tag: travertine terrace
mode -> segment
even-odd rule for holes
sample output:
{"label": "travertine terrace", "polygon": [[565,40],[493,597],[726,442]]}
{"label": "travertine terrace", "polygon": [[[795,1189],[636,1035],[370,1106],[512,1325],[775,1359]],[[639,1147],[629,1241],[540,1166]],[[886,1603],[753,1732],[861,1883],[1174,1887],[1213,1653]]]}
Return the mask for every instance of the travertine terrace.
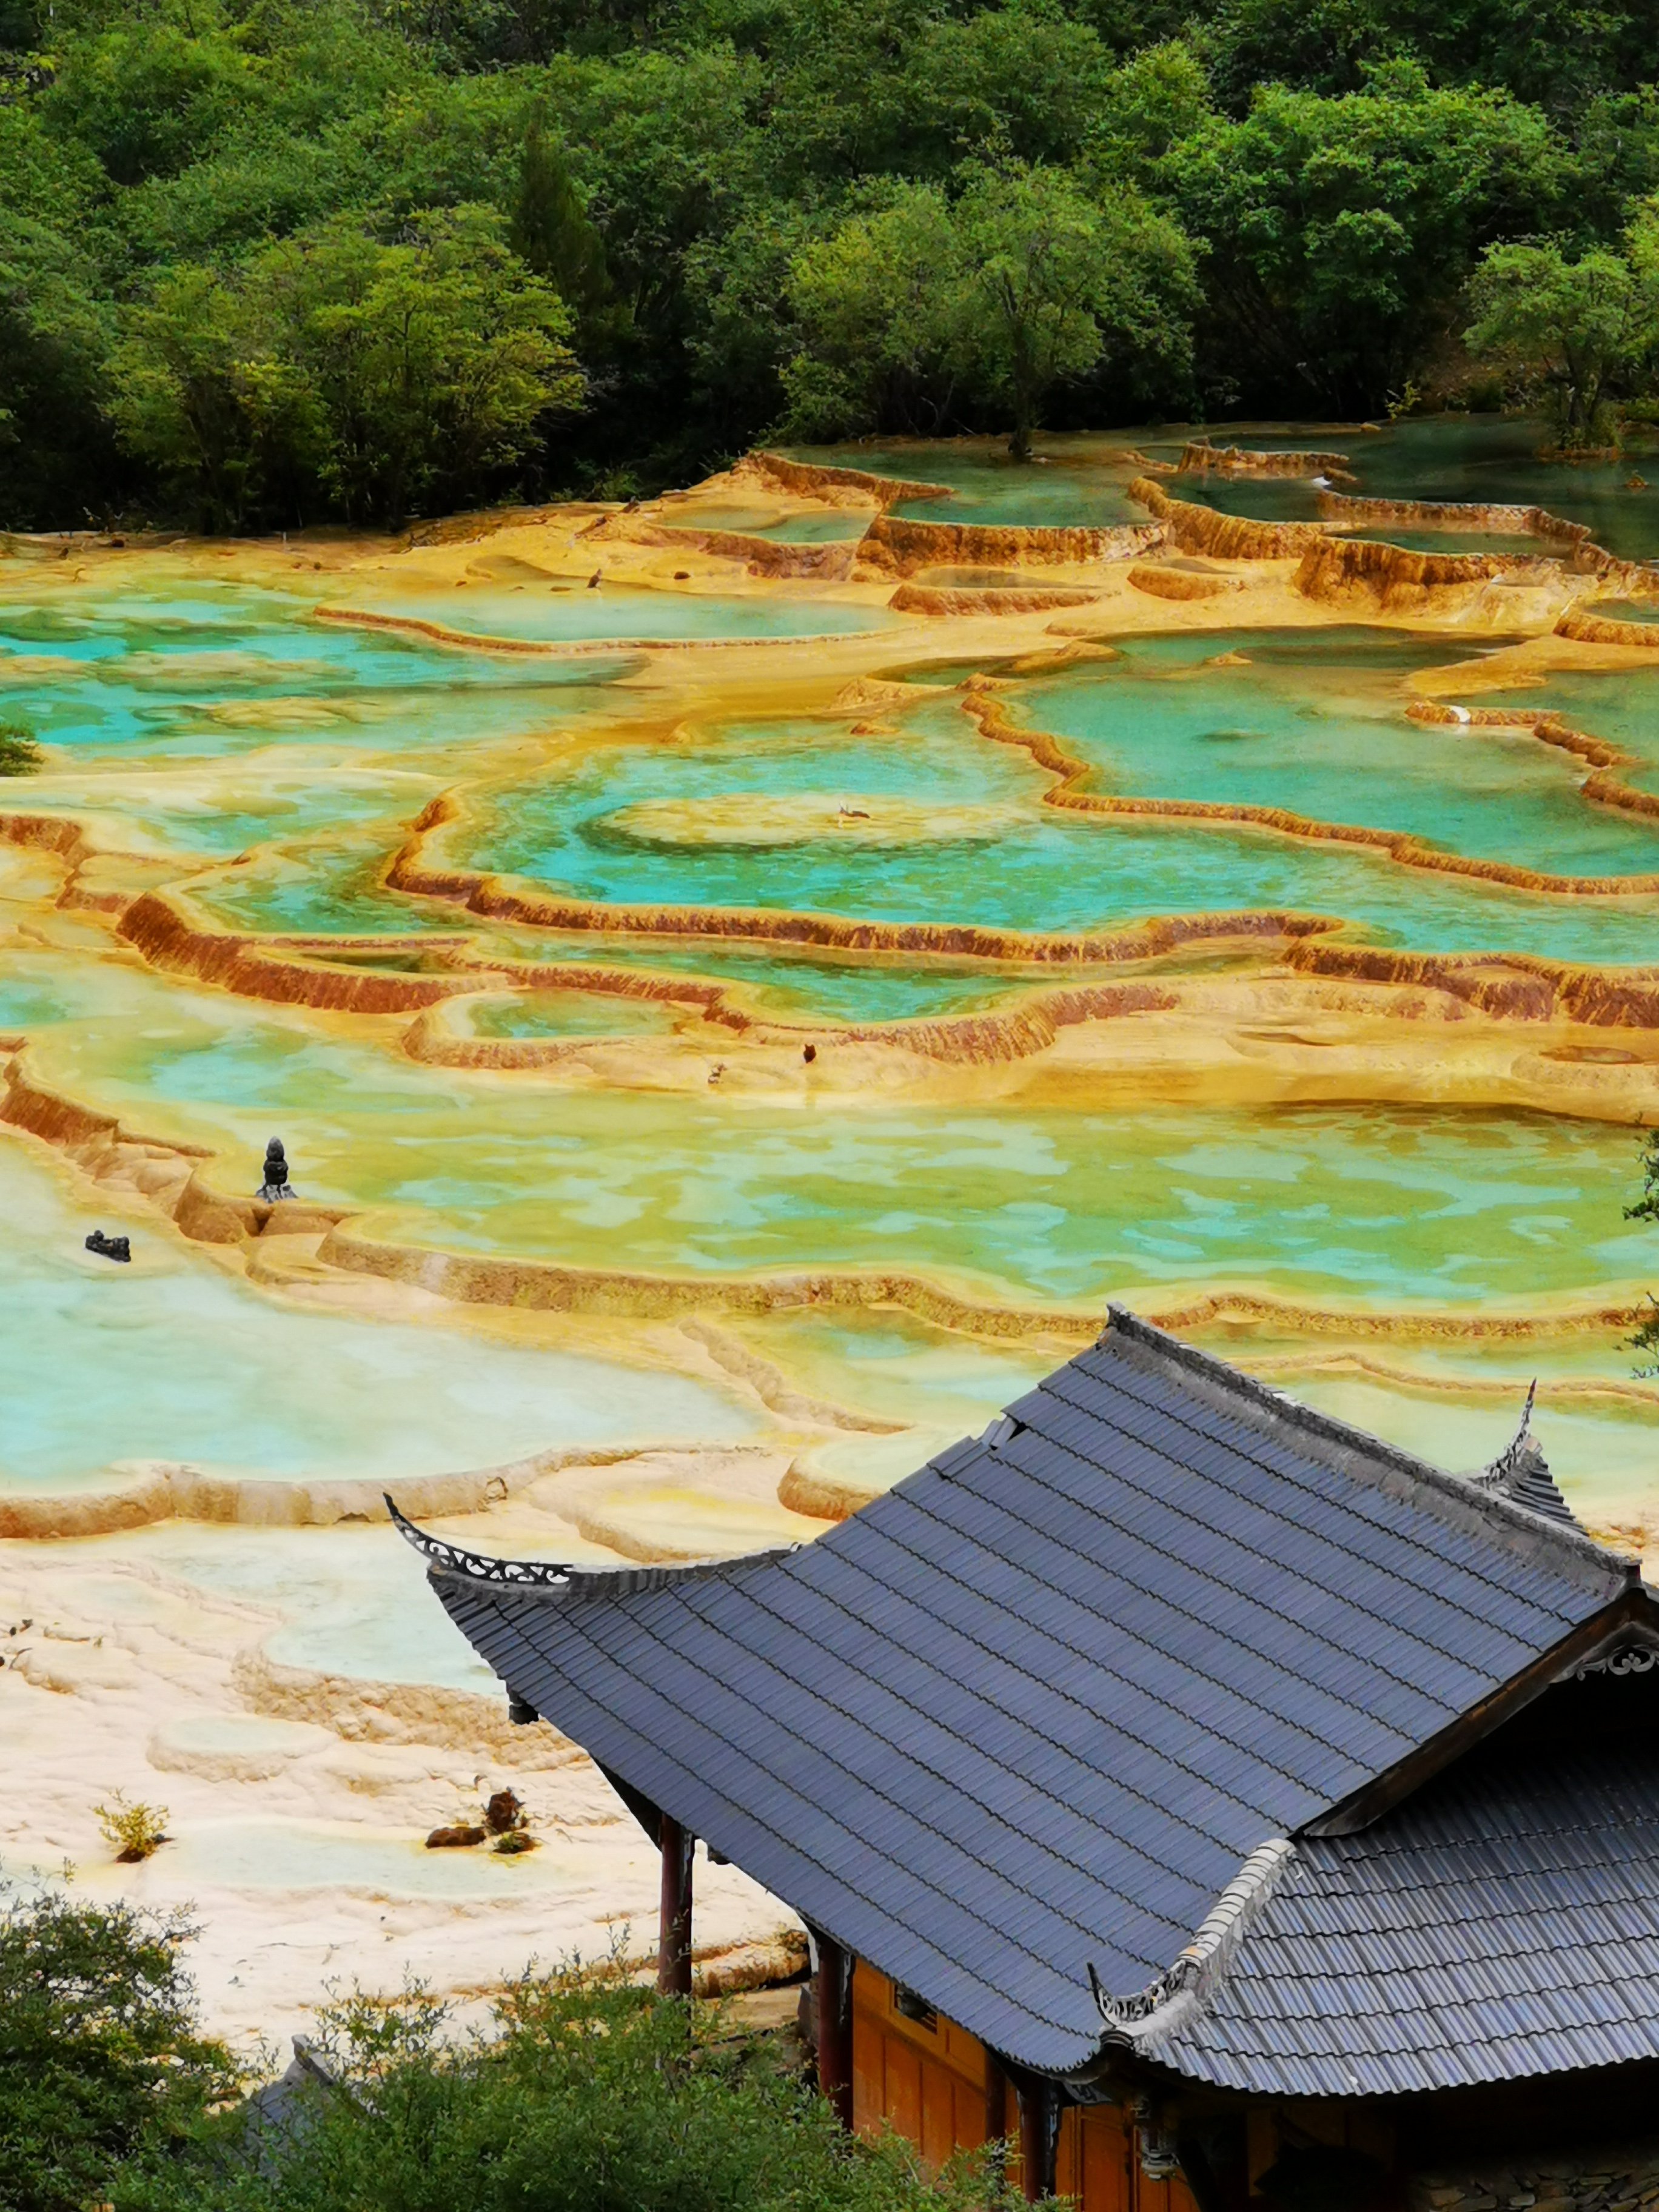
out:
{"label": "travertine terrace", "polygon": [[[1659,1258],[1620,1210],[1635,1186],[1635,1129],[1659,1121],[1659,763],[1642,507],[1616,543],[1575,514],[1576,472],[1462,500],[1460,427],[1444,426],[1444,482],[1395,465],[1404,434],[1322,427],[1051,441],[1025,471],[975,444],[818,457],[768,454],[661,500],[458,517],[392,541],[8,540],[0,563],[0,689],[47,751],[0,806],[0,1273],[21,1377],[0,1436],[0,1713],[13,1755],[0,1871],[198,1904],[210,2008],[239,2034],[286,2028],[326,1978],[451,1989],[650,1919],[654,1863],[599,1778],[568,1747],[508,1727],[495,1686],[433,1634],[380,1494],[489,1553],[591,1559],[688,1558],[808,1538],[986,1416],[1096,1328],[1109,1295],[1454,1468],[1500,1446],[1536,1373],[1540,1433],[1580,1516],[1640,1542],[1659,1522],[1655,1391],[1622,1348]],[[699,1879],[710,1984],[775,1974],[794,1937],[731,1871]],[[543,1844],[521,1859],[424,1852],[421,1838],[511,1774]],[[91,1808],[115,1788],[169,1804],[174,1841],[138,1870],[111,1863]],[[270,1134],[286,1140],[295,1199],[254,1197]],[[131,1236],[130,1273],[83,1250],[97,1223]]]}

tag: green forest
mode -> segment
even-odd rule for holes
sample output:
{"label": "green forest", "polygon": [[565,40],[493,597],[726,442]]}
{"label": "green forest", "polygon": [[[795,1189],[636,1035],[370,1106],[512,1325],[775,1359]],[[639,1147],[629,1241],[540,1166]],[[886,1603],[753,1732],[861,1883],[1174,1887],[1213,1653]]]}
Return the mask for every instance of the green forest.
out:
{"label": "green forest", "polygon": [[1446,406],[1538,406],[1566,450],[1609,446],[1659,387],[1659,99],[1647,12],[1617,0],[0,0],[0,527],[47,530],[157,520],[217,530],[389,525],[492,499],[634,495],[703,474],[758,440],[996,431],[1024,453],[1037,428],[1255,416],[1340,419]]}

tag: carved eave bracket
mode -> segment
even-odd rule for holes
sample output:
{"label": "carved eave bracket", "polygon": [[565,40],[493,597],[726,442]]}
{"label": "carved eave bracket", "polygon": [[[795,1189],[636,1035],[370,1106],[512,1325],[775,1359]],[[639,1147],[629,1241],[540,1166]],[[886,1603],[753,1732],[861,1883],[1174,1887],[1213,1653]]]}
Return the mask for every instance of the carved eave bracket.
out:
{"label": "carved eave bracket", "polygon": [[1558,1681],[1582,1681],[1595,1676],[1619,1677],[1648,1674],[1659,1669],[1659,1613],[1650,1605],[1641,1616],[1623,1621],[1589,1651],[1563,1668],[1556,1678]]}
{"label": "carved eave bracket", "polygon": [[561,1590],[570,1589],[578,1571],[569,1563],[510,1560],[476,1553],[419,1528],[401,1513],[389,1494],[384,1498],[392,1521],[402,1536],[426,1562],[430,1571],[461,1575],[470,1579],[501,1585]]}
{"label": "carved eave bracket", "polygon": [[1139,1990],[1120,1997],[1107,1994],[1092,1964],[1088,1970],[1091,1986],[1104,2027],[1103,2047],[1139,2051],[1172,2034],[1207,2002],[1224,1978],[1249,1926],[1274,1891],[1296,1853],[1292,1840],[1273,1837],[1255,1850],[1219,1896],[1192,1940],[1167,1971]]}

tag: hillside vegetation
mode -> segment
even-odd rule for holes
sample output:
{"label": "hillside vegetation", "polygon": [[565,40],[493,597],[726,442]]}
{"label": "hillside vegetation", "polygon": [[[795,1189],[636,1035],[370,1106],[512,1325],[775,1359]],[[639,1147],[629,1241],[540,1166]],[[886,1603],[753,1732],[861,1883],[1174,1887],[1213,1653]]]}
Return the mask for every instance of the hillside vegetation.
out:
{"label": "hillside vegetation", "polygon": [[337,520],[386,523],[495,495],[643,490],[702,472],[759,437],[997,429],[1024,448],[1033,426],[1250,413],[1346,417],[1426,401],[1544,400],[1570,444],[1602,443],[1650,388],[1659,289],[1650,197],[1659,186],[1659,105],[1645,11],[1572,0],[0,0],[0,527],[70,526],[140,515],[234,529]]}
{"label": "hillside vegetation", "polygon": [[614,1960],[523,1978],[499,1990],[483,2029],[465,2034],[418,1988],[386,2002],[355,1992],[321,2007],[307,2061],[251,2102],[243,2093],[282,2062],[267,2051],[244,2075],[224,2047],[202,2035],[185,1953],[191,1927],[125,1906],[76,1903],[59,1890],[23,1899],[0,1889],[0,2212],[982,2212],[991,2193],[986,2158],[967,2154],[929,2178],[902,2141],[848,2136],[800,2070],[793,2038],[744,2034],[721,2008],[657,1997]]}

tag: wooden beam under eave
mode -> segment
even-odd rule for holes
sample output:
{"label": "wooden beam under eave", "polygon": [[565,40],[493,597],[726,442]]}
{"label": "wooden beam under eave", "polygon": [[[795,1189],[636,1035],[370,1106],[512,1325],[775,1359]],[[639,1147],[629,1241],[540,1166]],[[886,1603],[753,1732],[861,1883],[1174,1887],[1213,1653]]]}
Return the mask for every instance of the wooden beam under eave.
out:
{"label": "wooden beam under eave", "polygon": [[1346,1836],[1367,1826],[1542,1694],[1573,1664],[1595,1650],[1622,1628],[1638,1621],[1659,1621],[1659,1611],[1644,1589],[1638,1586],[1626,1590],[1480,1703],[1463,1713],[1442,1731],[1297,1832],[1319,1838]]}
{"label": "wooden beam under eave", "polygon": [[811,1935],[817,1959],[815,1999],[818,2092],[828,2100],[842,2127],[851,2130],[853,2123],[853,2014],[852,2000],[853,1954],[816,1929]]}
{"label": "wooden beam under eave", "polygon": [[657,1987],[660,1995],[690,1999],[692,1992],[692,1931],[694,1834],[664,1813],[660,1818],[659,1838],[661,1869]]}

